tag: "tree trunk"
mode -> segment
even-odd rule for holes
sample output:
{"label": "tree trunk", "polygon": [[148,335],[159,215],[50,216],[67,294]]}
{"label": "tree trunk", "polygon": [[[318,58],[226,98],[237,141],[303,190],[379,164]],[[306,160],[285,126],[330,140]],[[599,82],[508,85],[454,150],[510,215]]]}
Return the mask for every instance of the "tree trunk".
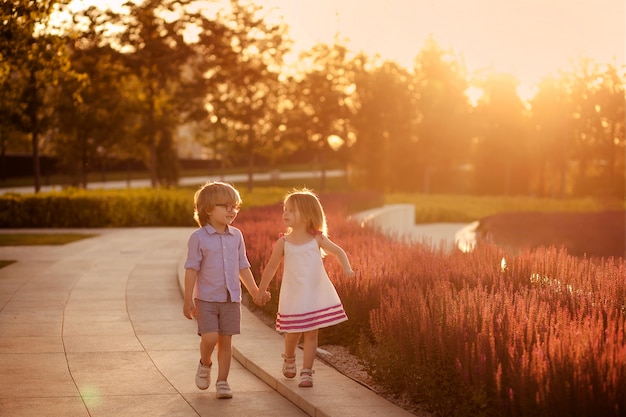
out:
{"label": "tree trunk", "polygon": [[567,140],[564,136],[562,140],[562,145],[560,163],[560,169],[561,173],[560,178],[561,181],[560,186],[560,197],[561,199],[565,198],[566,192],[566,181],[567,171],[568,157]]}
{"label": "tree trunk", "polygon": [[126,162],[126,180],[127,188],[131,188],[132,174],[131,167],[131,163],[130,159],[127,159]]}
{"label": "tree trunk", "polygon": [[80,184],[79,184],[82,188],[87,189],[87,178],[88,160],[87,141],[84,136],[78,141],[82,144],[81,155],[81,165],[79,170],[80,174]]}
{"label": "tree trunk", "polygon": [[254,161],[254,156],[252,152],[249,153],[247,172],[248,170],[248,182],[247,184],[248,190],[250,193],[253,189],[254,183],[253,177]]}
{"label": "tree trunk", "polygon": [[6,161],[6,150],[7,132],[4,126],[0,126],[0,182],[4,182],[7,178]]}
{"label": "tree trunk", "polygon": [[155,122],[155,107],[154,90],[151,83],[149,83],[148,96],[149,107],[148,112],[148,133],[149,137],[150,167],[150,178],[152,187],[156,188],[158,184],[157,165],[157,146]]}
{"label": "tree trunk", "polygon": [[40,164],[38,144],[38,138],[37,129],[35,128],[31,133],[32,150],[33,160],[34,187],[34,192],[37,193],[41,190],[41,177]]}
{"label": "tree trunk", "polygon": [[29,85],[28,90],[29,90],[27,110],[26,110],[29,118],[32,148],[34,184],[34,192],[37,193],[41,190],[41,176],[39,154],[38,132],[39,130],[38,117],[39,104],[37,98],[36,71],[31,68],[30,72]]}

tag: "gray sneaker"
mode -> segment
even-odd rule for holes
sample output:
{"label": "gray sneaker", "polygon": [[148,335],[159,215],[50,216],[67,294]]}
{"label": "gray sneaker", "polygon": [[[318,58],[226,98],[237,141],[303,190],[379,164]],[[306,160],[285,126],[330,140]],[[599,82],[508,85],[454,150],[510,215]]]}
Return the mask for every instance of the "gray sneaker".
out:
{"label": "gray sneaker", "polygon": [[204,366],[200,361],[199,363],[196,374],[195,380],[196,384],[199,389],[204,390],[208,389],[210,382],[210,376],[211,366]]}
{"label": "gray sneaker", "polygon": [[233,397],[233,394],[231,390],[227,381],[218,381],[216,384],[216,398],[221,399],[229,399]]}

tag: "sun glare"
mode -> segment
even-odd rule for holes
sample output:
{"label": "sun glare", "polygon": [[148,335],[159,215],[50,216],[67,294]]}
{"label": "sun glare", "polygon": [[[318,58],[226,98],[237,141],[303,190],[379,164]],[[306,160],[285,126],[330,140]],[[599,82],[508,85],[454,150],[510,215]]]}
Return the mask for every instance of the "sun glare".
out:
{"label": "sun glare", "polygon": [[327,139],[329,146],[334,150],[338,150],[345,142],[342,138],[336,135],[330,135]]}
{"label": "sun glare", "polygon": [[313,2],[286,0],[271,0],[272,4],[283,8],[286,21],[291,25],[291,33],[299,47],[307,48],[317,41],[331,42],[335,35],[348,41],[349,47],[355,52],[362,50],[370,55],[379,54],[382,58],[394,60],[411,70],[415,57],[430,35],[443,48],[449,48],[459,55],[470,73],[486,69],[512,74],[520,83],[519,96],[527,101],[534,94],[534,86],[544,77],[567,68],[582,55],[604,63],[624,64],[625,43],[625,2],[613,0],[582,0],[574,2],[567,0],[530,0],[522,2],[494,2],[490,0],[477,0],[470,2],[463,0],[390,0],[381,8],[378,2],[355,0],[320,0]]}
{"label": "sun glare", "polygon": [[527,84],[520,84],[517,88],[517,93],[521,100],[528,106],[530,102],[534,97],[538,89],[538,87],[534,84],[531,85]]}
{"label": "sun glare", "polygon": [[472,106],[475,107],[477,106],[478,102],[483,95],[484,93],[483,89],[476,87],[469,87],[465,92],[465,94],[468,98]]}
{"label": "sun glare", "polygon": [[[265,11],[282,16],[289,27],[289,35],[294,41],[294,57],[318,43],[332,43],[336,38],[345,43],[354,52],[363,51],[371,56],[378,55],[383,59],[394,60],[408,69],[412,68],[414,59],[428,38],[432,37],[440,46],[456,53],[471,73],[487,69],[514,75],[520,83],[519,94],[523,101],[530,99],[534,93],[534,86],[544,77],[561,70],[571,68],[572,63],[582,56],[604,63],[623,65],[626,48],[625,27],[625,2],[616,0],[529,0],[522,2],[483,0],[390,0],[381,8],[379,2],[358,0],[318,0],[314,2],[299,0],[265,0],[253,2],[263,7]],[[91,6],[119,10],[127,0],[73,0],[82,7]],[[199,7],[214,8],[221,4],[228,5],[228,0],[198,1]],[[478,91],[470,91],[467,96],[473,101],[478,98]],[[287,57],[293,62],[297,59]]]}

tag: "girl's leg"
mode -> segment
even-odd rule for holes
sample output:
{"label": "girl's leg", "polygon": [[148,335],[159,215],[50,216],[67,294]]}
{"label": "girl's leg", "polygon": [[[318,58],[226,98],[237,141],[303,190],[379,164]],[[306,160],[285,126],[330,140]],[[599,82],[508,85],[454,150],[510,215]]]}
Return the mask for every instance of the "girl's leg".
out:
{"label": "girl's leg", "polygon": [[296,375],[296,363],[295,350],[301,336],[301,333],[285,333],[285,346],[283,356],[282,354],[284,360],[282,370],[283,375],[287,378],[294,378]]}
{"label": "girl's leg", "polygon": [[304,332],[304,343],[303,366],[300,372],[300,380],[299,387],[313,387],[313,363],[315,358],[318,342],[318,329],[310,331]]}
{"label": "girl's leg", "polygon": [[296,348],[301,337],[302,333],[286,333],[284,340],[285,347],[284,348],[284,355],[288,357],[294,357]]}
{"label": "girl's leg", "polygon": [[315,330],[304,332],[304,341],[303,365],[303,369],[312,369],[318,345],[318,331],[316,328]]}
{"label": "girl's leg", "polygon": [[217,381],[226,381],[228,377],[231,364],[232,356],[232,335],[219,335],[217,345],[218,350],[217,354],[218,362],[218,372]]}

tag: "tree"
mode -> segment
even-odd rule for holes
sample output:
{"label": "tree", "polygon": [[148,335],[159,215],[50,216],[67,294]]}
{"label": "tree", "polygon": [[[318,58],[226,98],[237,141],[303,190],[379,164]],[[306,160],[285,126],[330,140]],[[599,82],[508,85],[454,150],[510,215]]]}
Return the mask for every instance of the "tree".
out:
{"label": "tree", "polygon": [[60,165],[70,176],[73,184],[87,188],[88,172],[98,165],[104,170],[104,156],[111,156],[111,150],[124,148],[117,146],[128,133],[128,119],[132,116],[131,99],[132,84],[125,81],[127,77],[120,63],[120,54],[105,43],[103,34],[102,15],[98,9],[91,7],[73,16],[76,25],[85,25],[86,29],[67,46],[70,52],[72,69],[86,77],[85,82],[77,83],[73,78],[61,77],[55,100],[57,135],[54,146]]}
{"label": "tree", "polygon": [[605,161],[605,168],[600,176],[603,184],[603,192],[623,199],[626,191],[626,168],[625,164],[626,150],[626,123],[625,102],[626,67],[622,68],[621,75],[615,66],[607,65],[600,75],[600,82],[594,95],[599,122],[596,126],[599,139],[598,157],[600,161]]}
{"label": "tree", "polygon": [[15,74],[10,72],[10,67],[5,60],[0,60],[0,181],[4,181],[7,177],[6,162],[6,155],[8,150],[22,148],[25,153],[29,148],[28,137],[17,129],[15,125],[13,116],[14,106],[18,101],[19,88],[16,88],[16,79]]}
{"label": "tree", "polygon": [[414,63],[414,83],[417,100],[416,104],[419,117],[417,124],[417,145],[418,149],[417,162],[423,169],[422,192],[429,193],[434,185],[439,187],[439,191],[456,191],[455,179],[460,182],[461,165],[468,162],[470,145],[469,120],[470,107],[468,98],[465,93],[469,86],[465,68],[452,52],[442,49],[433,39],[429,39],[416,57]]}
{"label": "tree", "polygon": [[[221,45],[223,33],[220,26],[198,13],[191,13],[188,9],[195,1],[148,0],[140,4],[126,3],[128,14],[110,13],[112,24],[121,25],[124,29],[114,41],[114,45],[123,53],[125,66],[135,79],[138,87],[138,109],[141,116],[141,128],[137,136],[147,145],[149,157],[148,162],[152,186],[174,184],[177,180],[176,152],[174,146],[174,131],[177,126],[193,118],[204,118],[206,114],[203,108],[208,86],[205,74],[210,68],[211,56],[204,57],[197,54],[200,50],[215,52],[211,45]],[[197,27],[200,33],[196,39],[186,39],[186,31]]]}
{"label": "tree", "polygon": [[624,196],[624,167],[623,163],[624,145],[624,75],[620,75],[615,67],[611,65],[604,67],[587,58],[580,58],[570,73],[564,74],[571,92],[572,109],[573,143],[570,157],[576,164],[574,194],[584,195],[595,194]]}
{"label": "tree", "polygon": [[356,130],[356,141],[354,148],[357,174],[361,182],[371,189],[388,192],[397,191],[415,191],[415,172],[417,153],[417,139],[415,125],[417,118],[415,89],[408,71],[392,61],[376,65],[370,63],[367,57],[360,55],[352,61],[355,74],[355,100],[356,114],[351,122]]}
{"label": "tree", "polygon": [[50,15],[58,7],[63,7],[67,2],[54,0],[31,1],[27,0],[11,0],[2,3],[2,21],[0,27],[0,55],[2,59],[1,84],[14,92],[6,92],[4,97],[10,100],[7,107],[13,124],[18,129],[30,135],[32,149],[35,192],[39,192],[41,185],[41,173],[39,160],[40,150],[40,135],[47,130],[50,123],[50,106],[48,102],[50,86],[55,86],[61,76],[79,76],[70,70],[68,56],[65,49],[65,39],[55,33],[56,29],[50,21]]}
{"label": "tree", "polygon": [[528,116],[524,106],[517,92],[518,81],[512,76],[507,74],[492,74],[487,75],[482,82],[484,94],[478,103],[475,113],[476,122],[478,129],[475,160],[476,174],[476,190],[480,193],[514,195],[528,193],[530,188],[531,162],[528,143]]}
{"label": "tree", "polygon": [[221,14],[218,19],[227,27],[226,37],[230,40],[231,52],[220,69],[217,89],[211,92],[209,98],[213,122],[224,126],[229,147],[240,150],[247,159],[248,175],[248,190],[253,189],[253,171],[256,157],[266,152],[274,144],[272,131],[278,128],[276,113],[272,107],[276,105],[275,95],[279,88],[279,78],[283,63],[283,55],[289,49],[284,37],[286,29],[282,23],[271,24],[262,14],[262,8],[251,3],[243,4],[233,0],[230,4],[230,10]]}
{"label": "tree", "polygon": [[546,77],[538,84],[538,90],[531,103],[533,128],[531,145],[533,158],[537,166],[535,179],[536,183],[535,190],[540,195],[547,193],[553,197],[559,196],[565,198],[567,190],[568,165],[570,156],[572,129],[572,121],[571,98],[565,80],[552,77]]}
{"label": "tree", "polygon": [[322,180],[321,189],[325,188],[325,174],[327,161],[332,159],[333,153],[341,147],[350,145],[350,138],[354,134],[350,131],[349,122],[351,111],[349,104],[349,95],[354,86],[351,74],[348,67],[347,57],[348,49],[336,41],[333,45],[319,44],[315,46],[309,51],[301,54],[300,59],[305,69],[304,74],[301,79],[297,81],[299,94],[295,110],[300,117],[300,133],[305,140],[304,147],[312,152],[316,165],[320,166],[322,174]]}

